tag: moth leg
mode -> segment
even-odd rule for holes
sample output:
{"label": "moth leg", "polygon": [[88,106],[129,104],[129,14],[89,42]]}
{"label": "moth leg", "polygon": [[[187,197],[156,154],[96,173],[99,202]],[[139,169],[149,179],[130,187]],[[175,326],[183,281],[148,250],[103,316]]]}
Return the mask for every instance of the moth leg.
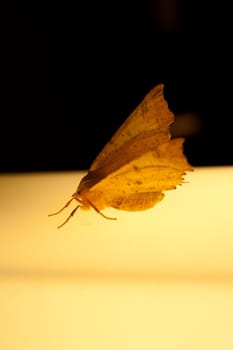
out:
{"label": "moth leg", "polygon": [[66,224],[75,213],[80,206],[81,205],[77,205],[72,211],[65,221],[60,225],[57,227],[60,228]]}
{"label": "moth leg", "polygon": [[68,207],[74,198],[71,198],[65,205],[65,206],[61,208],[61,209],[54,213],[50,214],[47,215],[50,216],[56,215],[60,213],[66,208]]}
{"label": "moth leg", "polygon": [[106,219],[111,220],[117,220],[117,218],[111,217],[109,217],[105,215],[91,202],[87,199],[86,199],[90,206],[99,214]]}

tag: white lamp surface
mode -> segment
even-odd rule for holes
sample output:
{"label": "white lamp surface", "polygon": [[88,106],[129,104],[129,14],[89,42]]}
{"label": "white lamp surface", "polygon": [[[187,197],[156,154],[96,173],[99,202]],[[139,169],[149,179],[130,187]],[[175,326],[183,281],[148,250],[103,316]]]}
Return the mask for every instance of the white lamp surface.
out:
{"label": "white lamp surface", "polygon": [[105,219],[93,210],[83,211],[79,209],[65,226],[57,228],[67,217],[74,207],[74,202],[59,215],[48,217],[49,213],[57,211],[68,201],[85,172],[10,174],[0,175],[0,207],[1,211],[0,230],[0,349],[70,349],[109,349],[212,349],[233,350],[233,166],[220,167],[199,167],[185,176],[186,183],[174,190],[165,192],[165,198],[153,208],[143,212],[127,212],[110,209],[104,211],[108,216],[117,217],[115,221]]}

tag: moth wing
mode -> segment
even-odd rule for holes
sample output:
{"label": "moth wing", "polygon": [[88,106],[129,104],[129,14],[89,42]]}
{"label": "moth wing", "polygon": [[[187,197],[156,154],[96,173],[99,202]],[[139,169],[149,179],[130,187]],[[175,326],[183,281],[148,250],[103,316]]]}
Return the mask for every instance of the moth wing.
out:
{"label": "moth wing", "polygon": [[100,167],[94,170],[89,170],[87,177],[91,186],[113,173],[127,164],[130,164],[133,160],[138,158],[147,153],[156,149],[159,145],[161,143],[167,142],[167,136],[158,131],[150,130],[142,133],[127,141],[123,148],[120,148],[112,152],[111,156],[108,160],[106,159]]}
{"label": "moth wing", "polygon": [[141,211],[154,207],[154,205],[161,201],[165,195],[161,192],[137,192],[139,193],[134,193],[126,197],[116,197],[111,203],[111,207],[122,210],[131,211]]}
{"label": "moth wing", "polygon": [[192,168],[183,154],[183,146],[184,138],[177,138],[158,146],[158,148],[143,155],[104,178],[88,190],[101,192],[105,199],[107,205],[110,206],[117,201],[130,196],[136,193],[147,193],[162,192],[168,190],[174,189],[183,182],[183,176],[186,171],[192,170]]}
{"label": "moth wing", "polygon": [[124,147],[130,140],[135,138],[138,135],[154,130],[154,133],[158,132],[160,134],[165,136],[168,141],[170,135],[168,126],[174,121],[174,114],[169,110],[168,105],[163,95],[164,84],[160,84],[155,87],[146,95],[142,101],[130,115],[112,137],[96,158],[88,171],[93,171],[104,166],[107,163],[111,163],[111,159],[116,158],[116,153],[118,157],[119,149],[123,151]]}

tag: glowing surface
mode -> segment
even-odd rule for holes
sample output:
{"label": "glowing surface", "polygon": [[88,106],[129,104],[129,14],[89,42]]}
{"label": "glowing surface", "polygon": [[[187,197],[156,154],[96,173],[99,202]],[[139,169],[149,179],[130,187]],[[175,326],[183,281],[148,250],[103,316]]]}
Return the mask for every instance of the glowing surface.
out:
{"label": "glowing surface", "polygon": [[198,168],[186,176],[187,183],[175,190],[166,192],[165,199],[152,209],[141,213],[123,212],[109,209],[104,213],[117,217],[118,221],[107,221],[93,211],[79,211],[60,231],[56,228],[66,217],[72,208],[57,216],[48,218],[48,214],[60,208],[74,191],[84,173],[72,173],[0,175],[0,208],[1,212],[0,231],[0,349],[102,349],[222,349],[233,349],[233,220],[232,209],[233,187],[233,167],[215,167],[211,168]]}

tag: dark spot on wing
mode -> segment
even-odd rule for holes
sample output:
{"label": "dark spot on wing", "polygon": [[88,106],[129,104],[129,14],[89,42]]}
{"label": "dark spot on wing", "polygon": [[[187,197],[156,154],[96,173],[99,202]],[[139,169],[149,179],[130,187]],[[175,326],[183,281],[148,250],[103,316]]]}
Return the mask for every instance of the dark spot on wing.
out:
{"label": "dark spot on wing", "polygon": [[139,180],[138,179],[135,183],[138,185],[141,185],[143,182]]}

